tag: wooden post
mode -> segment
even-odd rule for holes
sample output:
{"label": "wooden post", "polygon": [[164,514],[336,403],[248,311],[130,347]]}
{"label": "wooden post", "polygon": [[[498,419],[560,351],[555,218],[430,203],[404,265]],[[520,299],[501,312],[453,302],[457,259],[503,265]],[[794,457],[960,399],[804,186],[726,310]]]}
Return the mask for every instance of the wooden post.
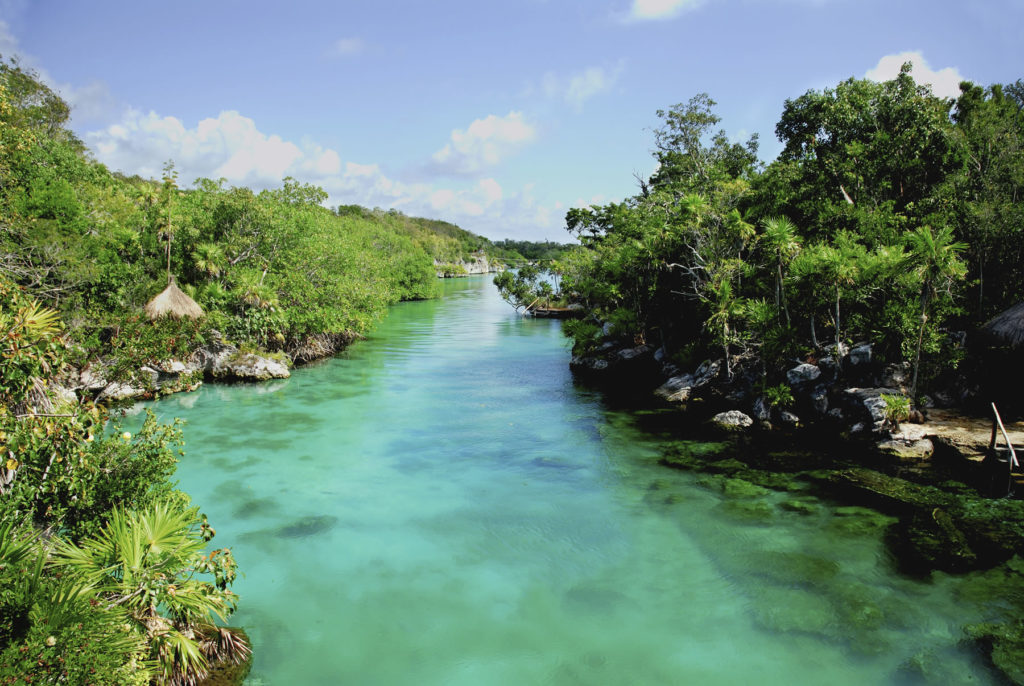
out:
{"label": "wooden post", "polygon": [[[1013,467],[1019,468],[1019,464],[1015,452],[997,409],[995,403],[991,403],[993,411],[995,416],[995,420],[998,424],[1001,434],[1006,442],[1010,457],[1011,471]],[[993,427],[993,447],[995,442],[995,424]]]}

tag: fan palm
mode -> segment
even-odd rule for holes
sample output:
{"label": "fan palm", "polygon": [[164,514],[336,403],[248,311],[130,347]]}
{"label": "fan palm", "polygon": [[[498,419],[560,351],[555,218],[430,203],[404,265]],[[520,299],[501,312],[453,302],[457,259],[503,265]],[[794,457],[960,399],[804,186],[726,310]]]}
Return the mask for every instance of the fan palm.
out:
{"label": "fan palm", "polygon": [[210,658],[222,657],[237,662],[244,661],[250,652],[244,641],[229,642],[228,649],[219,637],[230,630],[217,627],[213,621],[226,619],[234,610],[237,597],[225,588],[234,576],[219,577],[217,585],[195,579],[193,574],[213,571],[213,556],[202,556],[205,542],[199,532],[197,510],[157,502],[142,512],[115,510],[100,535],[77,544],[60,542],[55,553],[55,564],[68,569],[85,582],[112,608],[120,608],[149,642],[151,658],[158,664],[158,683],[177,686],[194,683],[206,675]]}

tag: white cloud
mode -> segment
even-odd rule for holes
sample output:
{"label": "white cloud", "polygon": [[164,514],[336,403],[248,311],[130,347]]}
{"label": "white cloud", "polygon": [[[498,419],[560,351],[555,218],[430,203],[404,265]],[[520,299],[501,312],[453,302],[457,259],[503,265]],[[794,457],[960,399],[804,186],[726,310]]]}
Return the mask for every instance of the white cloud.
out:
{"label": "white cloud", "polygon": [[361,53],[365,47],[364,40],[354,37],[340,38],[332,44],[329,51],[332,55],[343,56],[352,55]]}
{"label": "white cloud", "polygon": [[[456,182],[443,188],[434,183],[406,183],[390,178],[378,165],[344,161],[338,151],[320,146],[311,141],[293,142],[260,131],[253,120],[231,110],[188,126],[176,118],[129,109],[117,123],[85,135],[98,160],[114,169],[151,178],[159,177],[164,161],[173,159],[183,182],[188,183],[197,178],[226,178],[230,184],[261,189],[279,187],[285,175],[323,187],[329,193],[329,205],[347,204],[398,209],[410,215],[443,218],[469,230],[495,237],[561,238],[561,212],[544,207],[534,199],[532,186],[509,194],[495,178]],[[500,159],[503,145],[518,145],[533,138],[532,128],[525,126],[517,112],[506,117],[477,120],[451,142],[452,155],[461,154],[463,162],[476,155],[485,160]],[[496,145],[499,150],[480,150],[488,145]]]}
{"label": "white cloud", "polygon": [[684,12],[698,7],[703,4],[705,0],[633,0],[630,11],[629,17],[634,20],[660,20],[673,18]]}
{"label": "white cloud", "polygon": [[957,97],[959,93],[959,83],[964,80],[956,68],[949,67],[936,71],[932,70],[920,52],[914,51],[909,51],[882,57],[874,68],[865,73],[865,78],[880,82],[893,79],[897,76],[903,63],[912,62],[912,69],[911,74],[917,83],[930,84],[935,95],[945,98]]}
{"label": "white cloud", "polygon": [[511,112],[503,117],[492,115],[473,121],[466,130],[457,129],[452,131],[449,142],[432,156],[435,169],[443,173],[458,175],[473,175],[498,164],[504,159],[535,139],[536,131],[524,118],[521,112]]}
{"label": "white cloud", "polygon": [[562,99],[576,108],[581,109],[584,102],[599,94],[610,90],[618,80],[624,70],[624,63],[620,61],[615,67],[611,68],[592,66],[566,77],[559,77],[553,72],[545,73],[540,86],[547,97]]}

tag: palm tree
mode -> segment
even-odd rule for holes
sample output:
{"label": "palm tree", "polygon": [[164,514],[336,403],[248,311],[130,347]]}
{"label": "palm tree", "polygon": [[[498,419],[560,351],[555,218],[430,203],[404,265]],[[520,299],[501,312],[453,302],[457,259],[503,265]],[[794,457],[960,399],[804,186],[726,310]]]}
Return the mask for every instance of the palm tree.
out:
{"label": "palm tree", "polygon": [[214,278],[220,275],[223,271],[226,259],[223,249],[217,243],[202,243],[197,245],[195,250],[192,255],[196,269],[209,277]]}
{"label": "palm tree", "polygon": [[922,284],[920,298],[920,322],[911,387],[911,399],[916,397],[917,384],[923,335],[928,317],[928,310],[933,299],[942,291],[948,292],[954,282],[966,275],[966,266],[959,258],[959,254],[966,250],[967,244],[960,242],[954,242],[951,228],[944,226],[934,233],[930,226],[925,225],[908,234],[906,240],[910,253],[908,257],[909,264],[920,277]]}
{"label": "palm tree", "polygon": [[[206,676],[211,659],[225,659],[239,664],[252,652],[246,642],[229,629],[215,625],[215,618],[225,620],[235,609],[236,596],[226,588],[235,577],[230,551],[217,551],[210,556],[202,555],[206,540],[195,508],[189,509],[167,503],[156,503],[142,512],[116,509],[100,534],[81,543],[59,542],[53,562],[90,586],[109,608],[120,608],[137,632],[148,641],[151,657],[158,666],[157,683],[168,686],[189,686]],[[216,584],[195,579],[196,573],[215,573]]]}
{"label": "palm tree", "polygon": [[786,216],[770,217],[764,221],[764,232],[760,239],[765,242],[768,253],[774,258],[776,265],[776,278],[775,301],[776,308],[781,308],[784,313],[787,328],[791,325],[791,321],[784,290],[784,269],[800,251],[801,247],[800,238],[797,234],[797,227]]}

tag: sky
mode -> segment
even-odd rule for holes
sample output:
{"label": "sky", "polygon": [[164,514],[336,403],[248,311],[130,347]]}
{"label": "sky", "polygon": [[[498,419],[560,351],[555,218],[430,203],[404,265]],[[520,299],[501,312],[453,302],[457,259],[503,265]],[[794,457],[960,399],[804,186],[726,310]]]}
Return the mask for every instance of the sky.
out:
{"label": "sky", "polygon": [[0,0],[0,53],[34,69],[73,106],[71,126],[100,162],[115,170],[157,178],[165,162],[173,159],[184,186],[203,176],[257,189],[279,187],[286,175],[325,188],[329,205],[356,204],[446,220],[491,238],[570,241],[563,219],[568,208],[619,201],[638,192],[637,179],[653,172],[653,130],[660,124],[656,112],[706,91],[716,102],[722,128],[736,141],[758,133],[762,160],[772,161],[781,148],[773,133],[786,99],[830,87],[848,78],[892,79],[904,61],[914,62],[913,76],[944,96],[954,96],[961,79],[987,85],[1024,79],[1024,0],[431,0],[148,1]]}

